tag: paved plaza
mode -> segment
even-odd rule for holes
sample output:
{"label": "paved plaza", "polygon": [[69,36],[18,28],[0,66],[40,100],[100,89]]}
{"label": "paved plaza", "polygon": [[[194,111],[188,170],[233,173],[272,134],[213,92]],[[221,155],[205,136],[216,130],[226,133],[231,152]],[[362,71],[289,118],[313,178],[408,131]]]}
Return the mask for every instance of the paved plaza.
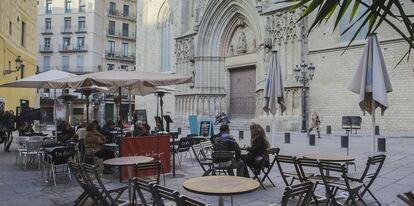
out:
{"label": "paved plaza", "polygon": [[[73,205],[72,201],[82,192],[75,180],[68,182],[64,179],[59,179],[57,186],[52,186],[41,179],[40,172],[36,170],[32,169],[26,171],[21,169],[15,165],[15,157],[16,153],[14,147],[11,153],[0,153],[0,205],[4,206],[25,205]],[[414,189],[414,138],[409,138],[407,134],[388,134],[387,145],[387,158],[382,171],[373,186],[372,190],[383,204],[393,206],[404,205],[395,195]],[[309,146],[308,141],[304,134],[296,133],[291,133],[291,144],[283,144],[284,139],[282,133],[278,133],[271,138],[272,145],[282,148],[280,154],[293,154],[297,155],[313,153],[332,154],[346,154],[346,149],[340,149],[340,135],[336,134],[328,136],[324,135],[322,139],[316,139],[316,146]],[[253,206],[265,206],[280,202],[284,187],[282,180],[276,167],[274,167],[270,177],[275,181],[276,187],[268,187],[265,191],[261,188],[254,192],[233,197],[234,205]],[[182,183],[188,178],[200,176],[202,173],[195,159],[193,165],[188,155],[183,161],[182,168],[177,169],[177,173],[184,174],[184,178],[166,178],[166,186],[177,190],[181,193],[189,196],[194,197],[213,205],[217,205],[217,197],[198,195],[185,191],[182,187]],[[361,172],[365,166],[365,162],[370,153],[370,137],[367,135],[358,135],[351,136],[350,147],[350,155],[356,157],[357,172]],[[119,184],[116,177],[111,175],[105,177],[114,183]],[[226,205],[230,205],[230,198],[225,198]],[[349,171],[354,172],[353,167],[351,166]],[[320,194],[324,191],[316,191]],[[371,202],[369,198],[366,199]]]}

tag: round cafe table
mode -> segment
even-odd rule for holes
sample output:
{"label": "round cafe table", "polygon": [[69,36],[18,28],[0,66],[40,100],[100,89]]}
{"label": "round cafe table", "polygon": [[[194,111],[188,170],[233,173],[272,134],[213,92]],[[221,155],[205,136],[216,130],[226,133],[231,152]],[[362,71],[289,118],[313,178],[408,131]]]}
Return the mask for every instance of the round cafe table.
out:
{"label": "round cafe table", "polygon": [[315,159],[321,161],[338,162],[350,162],[355,161],[355,158],[351,156],[346,155],[330,154],[307,154],[302,156],[305,158],[310,159]]}
{"label": "round cafe table", "polygon": [[[140,163],[144,163],[149,162],[155,160],[151,157],[143,156],[128,156],[126,157],[119,157],[105,160],[103,163],[106,165],[115,166],[127,166],[128,170],[128,179],[131,179],[132,175],[132,168],[136,165]],[[132,188],[130,183],[128,181],[128,193],[131,201]]]}
{"label": "round cafe table", "polygon": [[258,181],[249,178],[234,176],[205,176],[193,178],[188,180],[183,183],[183,188],[191,192],[204,195],[209,195],[218,196],[219,206],[224,206],[224,196],[228,196],[242,194],[246,193],[251,192],[257,189],[260,185]]}

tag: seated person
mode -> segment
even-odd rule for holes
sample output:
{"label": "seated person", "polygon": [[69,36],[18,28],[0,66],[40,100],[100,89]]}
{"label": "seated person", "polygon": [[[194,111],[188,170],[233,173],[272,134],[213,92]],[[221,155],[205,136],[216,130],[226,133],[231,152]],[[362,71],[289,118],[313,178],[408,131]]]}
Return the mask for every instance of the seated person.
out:
{"label": "seated person", "polygon": [[77,140],[84,139],[85,139],[86,131],[87,124],[86,122],[82,122],[78,127],[76,132]]}
{"label": "seated person", "polygon": [[27,122],[24,122],[23,126],[20,129],[19,133],[21,133],[18,135],[27,136],[32,136],[34,133],[34,131],[32,127],[32,124]]}
{"label": "seated person", "polygon": [[244,163],[241,159],[241,151],[239,146],[235,139],[229,134],[230,130],[228,125],[223,124],[220,128],[220,132],[217,138],[215,138],[215,142],[213,146],[213,150],[216,151],[234,151],[235,153],[235,157],[231,162],[231,164],[228,170],[229,175],[234,175],[233,169],[237,169],[237,176],[244,176],[243,171],[244,173],[243,168],[245,167]]}
{"label": "seated person", "polygon": [[150,132],[150,126],[143,121],[137,121],[134,127],[134,135],[137,136],[148,136]]}
{"label": "seated person", "polygon": [[61,135],[60,140],[62,143],[68,143],[72,141],[73,141],[73,139],[75,135],[75,131],[70,124],[65,122],[66,123],[63,123],[62,127],[62,131]]}
{"label": "seated person", "polygon": [[112,120],[108,120],[106,124],[105,124],[100,132],[107,137],[108,142],[111,142],[113,140],[114,136],[113,132],[116,131],[115,124]]}
{"label": "seated person", "polygon": [[[257,164],[264,158],[266,158],[265,155],[265,151],[270,148],[269,142],[268,142],[266,138],[264,129],[258,124],[254,123],[250,125],[251,137],[251,146],[246,148],[248,152],[248,154],[242,157],[244,162],[250,167],[255,168],[257,168]],[[244,176],[249,177],[247,166],[245,166],[244,171]]]}
{"label": "seated person", "polygon": [[[95,156],[103,159],[104,160],[114,158],[114,152],[111,151],[103,148],[102,145],[105,144],[106,138],[106,137],[97,131],[94,123],[89,123],[86,129],[85,142],[85,149],[86,155],[95,155]],[[109,174],[113,173],[109,166],[105,165],[104,170],[104,174]]]}

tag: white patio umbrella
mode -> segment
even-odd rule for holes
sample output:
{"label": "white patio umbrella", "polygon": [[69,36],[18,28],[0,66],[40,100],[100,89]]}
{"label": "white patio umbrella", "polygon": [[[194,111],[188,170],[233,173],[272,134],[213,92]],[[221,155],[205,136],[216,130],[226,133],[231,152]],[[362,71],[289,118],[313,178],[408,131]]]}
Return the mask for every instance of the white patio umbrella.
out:
{"label": "white patio umbrella", "polygon": [[[20,79],[14,82],[7,83],[0,86],[1,87],[23,88],[37,88],[35,89],[44,88],[53,88],[47,83],[50,81],[66,78],[73,77],[77,75],[57,70],[48,70],[50,71],[43,72],[39,74]],[[54,91],[54,113],[55,131],[58,131],[57,130],[56,107],[56,102],[57,98],[56,93],[56,88]],[[57,132],[55,133],[57,136]]]}
{"label": "white patio umbrella", "polygon": [[376,141],[375,132],[375,109],[380,106],[382,116],[388,107],[387,93],[393,91],[391,83],[377,37],[375,34],[368,37],[368,42],[365,46],[363,54],[352,80],[348,88],[351,91],[359,95],[359,105],[362,110],[371,114],[372,120],[372,154],[375,155],[375,145]]}
{"label": "white patio umbrella", "polygon": [[[114,71],[109,71],[92,73],[49,82],[52,87],[59,88],[76,88],[89,87],[93,85],[107,87],[113,89],[118,88],[119,95],[120,97],[123,89],[130,91],[134,91],[138,93],[146,93],[148,88],[149,87],[164,86],[188,83],[192,82],[192,76],[154,72],[130,71],[116,70],[112,70]],[[120,99],[119,114],[121,116],[121,97]]]}
{"label": "white patio umbrella", "polygon": [[272,51],[272,55],[271,60],[268,65],[268,75],[265,84],[263,96],[264,96],[263,109],[267,114],[271,113],[273,115],[272,128],[272,137],[274,132],[274,125],[276,112],[279,106],[281,114],[286,110],[284,95],[284,91],[282,75],[281,69],[280,62],[278,58],[278,51]]}

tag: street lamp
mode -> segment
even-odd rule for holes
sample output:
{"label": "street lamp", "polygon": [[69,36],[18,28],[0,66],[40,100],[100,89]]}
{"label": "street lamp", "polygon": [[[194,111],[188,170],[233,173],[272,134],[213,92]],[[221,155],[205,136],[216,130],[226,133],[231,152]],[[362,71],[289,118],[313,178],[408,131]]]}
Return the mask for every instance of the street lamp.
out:
{"label": "street lamp", "polygon": [[11,70],[11,68],[8,68],[8,70],[4,70],[3,73],[3,75],[7,75],[12,73],[20,71],[22,67],[23,68],[24,67],[22,58],[20,57],[22,56],[17,56],[15,60],[16,65],[16,69],[15,70]]}
{"label": "street lamp", "polygon": [[308,66],[304,61],[299,65],[296,65],[295,69],[294,67],[294,72],[296,81],[302,83],[302,121],[301,130],[303,133],[307,132],[306,113],[307,113],[306,108],[307,110],[306,101],[306,94],[308,87],[308,83],[313,79],[315,70],[315,66],[311,63],[310,62]]}

